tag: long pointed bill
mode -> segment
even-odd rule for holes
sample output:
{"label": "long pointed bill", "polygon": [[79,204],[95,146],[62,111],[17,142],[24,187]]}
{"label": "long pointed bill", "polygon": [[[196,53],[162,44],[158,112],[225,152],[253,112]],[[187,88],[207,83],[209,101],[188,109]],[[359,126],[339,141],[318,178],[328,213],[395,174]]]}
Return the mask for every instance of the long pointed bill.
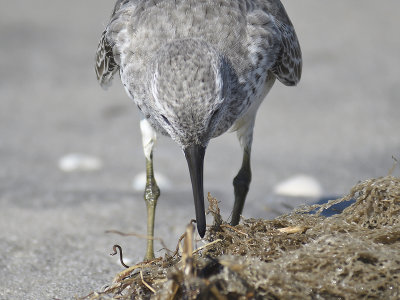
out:
{"label": "long pointed bill", "polygon": [[200,145],[193,145],[184,149],[185,156],[188,164],[192,185],[194,200],[197,226],[198,232],[201,237],[204,237],[206,229],[206,222],[204,204],[203,178],[203,167],[205,151],[206,148]]}

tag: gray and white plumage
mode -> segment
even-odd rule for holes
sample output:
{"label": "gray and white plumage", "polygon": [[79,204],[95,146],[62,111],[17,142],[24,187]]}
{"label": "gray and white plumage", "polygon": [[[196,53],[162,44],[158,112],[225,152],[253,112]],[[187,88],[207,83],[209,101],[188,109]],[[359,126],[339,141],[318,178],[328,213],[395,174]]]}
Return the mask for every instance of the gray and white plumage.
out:
{"label": "gray and white plumage", "polygon": [[201,145],[206,147],[211,138],[216,137],[230,129],[237,130],[239,139],[243,147],[250,150],[255,116],[260,104],[272,86],[276,78],[285,85],[294,85],[300,82],[302,63],[300,47],[292,24],[280,0],[147,0],[118,0],[112,13],[111,20],[104,31],[97,51],[96,64],[96,74],[101,85],[105,87],[109,85],[114,75],[118,70],[125,89],[148,121],[157,132],[170,136],[184,149],[191,145]]}

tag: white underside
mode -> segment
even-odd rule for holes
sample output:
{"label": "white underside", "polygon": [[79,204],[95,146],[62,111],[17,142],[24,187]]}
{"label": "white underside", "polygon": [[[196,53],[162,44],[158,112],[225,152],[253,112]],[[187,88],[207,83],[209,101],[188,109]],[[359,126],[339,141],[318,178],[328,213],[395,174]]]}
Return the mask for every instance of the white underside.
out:
{"label": "white underside", "polygon": [[151,153],[156,142],[157,135],[155,130],[145,118],[143,117],[140,122],[140,126],[142,137],[142,141],[144,153],[146,159],[150,160]]}

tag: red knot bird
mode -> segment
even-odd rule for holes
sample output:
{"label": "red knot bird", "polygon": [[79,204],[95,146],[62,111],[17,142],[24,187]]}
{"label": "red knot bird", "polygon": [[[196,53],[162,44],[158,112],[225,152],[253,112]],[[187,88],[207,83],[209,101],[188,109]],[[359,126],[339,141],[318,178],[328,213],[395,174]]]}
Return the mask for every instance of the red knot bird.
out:
{"label": "red knot bird", "polygon": [[300,81],[302,65],[301,52],[295,31],[282,3],[278,0],[117,0],[110,21],[102,35],[97,52],[95,68],[100,85],[107,88],[118,71],[126,92],[138,107],[142,115],[140,123],[147,175],[144,197],[146,202],[148,239],[145,260],[154,258],[153,242],[155,209],[160,192],[153,174],[153,149],[158,133],[169,136],[182,148],[187,161],[192,184],[198,233],[202,238],[206,230],[203,184],[203,164],[205,151],[210,139],[218,136],[229,130],[236,131],[243,153],[241,168],[233,181],[235,201],[232,214],[231,225],[238,225],[251,179],[250,156],[256,112],[273,85],[276,79],[288,86],[296,85]]}

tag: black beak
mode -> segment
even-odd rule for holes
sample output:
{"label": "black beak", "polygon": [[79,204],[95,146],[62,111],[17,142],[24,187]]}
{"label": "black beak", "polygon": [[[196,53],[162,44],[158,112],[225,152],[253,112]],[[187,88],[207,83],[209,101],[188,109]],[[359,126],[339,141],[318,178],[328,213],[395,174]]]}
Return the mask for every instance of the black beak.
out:
{"label": "black beak", "polygon": [[203,167],[205,151],[206,148],[200,145],[191,145],[184,149],[185,156],[188,164],[192,185],[194,200],[197,226],[198,232],[201,237],[204,237],[206,229],[206,223],[204,203],[203,178]]}

